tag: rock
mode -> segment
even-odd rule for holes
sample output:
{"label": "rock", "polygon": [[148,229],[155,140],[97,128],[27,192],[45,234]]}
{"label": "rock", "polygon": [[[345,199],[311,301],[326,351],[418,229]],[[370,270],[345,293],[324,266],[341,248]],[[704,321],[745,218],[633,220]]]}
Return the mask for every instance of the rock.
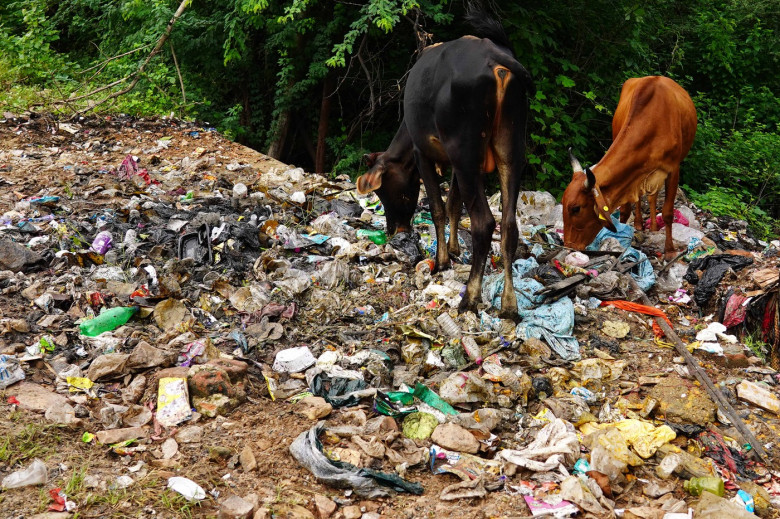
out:
{"label": "rock", "polygon": [[178,450],[178,444],[174,438],[167,438],[163,443],[161,447],[163,459],[171,459],[177,454]]}
{"label": "rock", "polygon": [[43,512],[45,513],[36,514],[28,517],[30,519],[67,519],[71,517],[70,512]]}
{"label": "rock", "polygon": [[359,506],[353,505],[343,507],[342,512],[345,519],[360,519],[362,515],[362,512]]}
{"label": "rock", "polygon": [[362,513],[361,519],[381,519],[381,514],[374,512],[367,512],[363,514]]}
{"label": "rock", "polygon": [[128,354],[111,353],[98,356],[91,363],[87,372],[87,378],[96,381],[102,378],[115,378],[126,374],[126,364],[129,357]]}
{"label": "rock", "polygon": [[231,381],[229,372],[218,365],[208,363],[203,365],[193,366],[189,371],[187,376],[189,392],[192,397],[207,397],[216,394],[221,394],[231,398],[237,398],[244,394],[243,385],[236,385]]}
{"label": "rock", "polygon": [[144,427],[129,427],[131,428],[126,428],[106,430],[96,433],[96,437],[98,442],[105,445],[110,445],[119,442],[131,439],[137,439],[146,438],[148,435],[148,428]]}
{"label": "rock", "polygon": [[705,392],[676,376],[670,376],[650,390],[649,397],[659,401],[659,407],[655,414],[662,413],[666,420],[673,423],[679,423],[703,425],[715,420],[716,406]]}
{"label": "rock", "polygon": [[166,367],[171,366],[175,361],[179,352],[170,352],[154,347],[145,341],[141,341],[136,346],[131,353],[127,361],[126,367],[128,371],[134,371],[161,366]]}
{"label": "rock", "polygon": [[224,500],[221,504],[219,512],[217,517],[220,519],[245,519],[251,517],[252,513],[252,504],[240,497],[233,495]]}
{"label": "rock", "polygon": [[79,422],[76,416],[75,408],[66,403],[62,404],[56,404],[48,408],[45,413],[46,420],[57,423],[57,424],[66,425],[73,424]]}
{"label": "rock", "polygon": [[260,508],[261,499],[259,495],[255,493],[251,493],[244,496],[243,499],[252,505],[252,515]]}
{"label": "rock", "polygon": [[748,359],[744,353],[737,353],[733,354],[725,353],[726,367],[731,368],[745,368],[750,366]]}
{"label": "rock", "polygon": [[208,366],[214,366],[222,369],[227,373],[229,378],[232,383],[237,384],[244,382],[248,371],[248,364],[238,360],[232,359],[218,358],[207,361],[205,365]]}
{"label": "rock", "polygon": [[301,400],[296,408],[296,413],[310,420],[317,420],[328,416],[332,411],[332,406],[330,403],[326,402],[324,398],[315,396],[308,396]]}
{"label": "rock", "polygon": [[250,472],[254,470],[257,466],[256,458],[255,457],[250,446],[246,445],[242,450],[239,456],[239,460],[241,465],[245,472]]}
{"label": "rock", "polygon": [[45,265],[45,260],[39,254],[28,249],[24,246],[20,244],[7,239],[0,239],[0,271],[8,271],[17,272],[30,270],[33,267]]}
{"label": "rock", "polygon": [[319,519],[327,519],[332,516],[335,512],[337,508],[337,504],[330,499],[320,494],[315,494],[314,499],[314,503]]}
{"label": "rock", "polygon": [[232,399],[225,395],[221,394],[215,394],[205,398],[201,397],[200,398],[196,397],[191,400],[195,409],[204,416],[211,418],[218,416],[222,416],[228,413],[237,407],[241,403],[236,399]]}
{"label": "rock", "polygon": [[203,429],[201,426],[193,425],[189,425],[182,428],[175,434],[175,438],[178,443],[197,443],[202,441],[203,435]]}
{"label": "rock", "polygon": [[431,437],[433,442],[449,450],[474,454],[479,453],[479,442],[469,431],[459,425],[452,423],[445,423],[436,427]]}
{"label": "rock", "polygon": [[253,519],[271,519],[272,515],[271,511],[268,508],[264,507],[260,507],[255,513],[253,517]]}
{"label": "rock", "polygon": [[68,401],[66,397],[53,392],[35,383],[27,382],[22,381],[6,390],[6,392],[9,396],[14,395],[19,402],[19,407],[25,410],[43,413],[50,408],[60,406],[66,406]]}
{"label": "rock", "polygon": [[200,442],[203,438],[203,428],[199,425],[186,425],[179,430],[174,437],[178,443],[196,443]]}

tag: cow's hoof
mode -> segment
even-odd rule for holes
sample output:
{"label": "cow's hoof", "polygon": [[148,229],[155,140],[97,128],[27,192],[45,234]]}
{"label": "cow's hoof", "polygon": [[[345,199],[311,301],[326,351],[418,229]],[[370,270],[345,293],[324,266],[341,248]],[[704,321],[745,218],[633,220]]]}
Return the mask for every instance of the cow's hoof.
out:
{"label": "cow's hoof", "polygon": [[511,307],[507,309],[503,309],[499,311],[498,316],[503,319],[507,319],[511,320],[516,323],[519,323],[520,317],[518,313],[517,308],[512,309]]}
{"label": "cow's hoof", "polygon": [[445,262],[436,261],[434,267],[432,271],[434,274],[441,271],[447,270],[451,268],[451,260],[448,258]]}
{"label": "cow's hoof", "polygon": [[464,295],[458,307],[458,314],[464,313],[470,311],[476,313],[477,311],[477,303],[473,301],[469,301]]}
{"label": "cow's hoof", "polygon": [[664,260],[668,262],[674,259],[678,256],[679,252],[675,250],[671,250],[664,253]]}

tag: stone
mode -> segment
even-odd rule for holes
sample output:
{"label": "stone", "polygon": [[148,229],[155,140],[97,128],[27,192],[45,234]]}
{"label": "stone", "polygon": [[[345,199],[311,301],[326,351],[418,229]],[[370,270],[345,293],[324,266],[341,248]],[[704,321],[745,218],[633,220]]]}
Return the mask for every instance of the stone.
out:
{"label": "stone", "polygon": [[454,423],[445,423],[436,427],[431,437],[433,442],[449,450],[474,454],[479,453],[479,442],[468,430]]}
{"label": "stone", "polygon": [[250,472],[254,470],[257,466],[257,462],[255,457],[250,446],[246,445],[242,450],[239,456],[239,460],[241,465],[245,472]]}
{"label": "stone", "polygon": [[175,361],[179,352],[170,352],[154,347],[145,341],[141,341],[135,347],[127,360],[126,368],[130,371],[137,371],[160,366],[165,367],[171,366]]}
{"label": "stone", "polygon": [[255,493],[251,493],[244,496],[243,499],[252,505],[252,514],[256,513],[260,507],[261,499],[259,495]]}
{"label": "stone", "polygon": [[174,438],[167,438],[163,443],[161,447],[163,459],[171,459],[177,454],[178,450],[178,444]]}
{"label": "stone", "polygon": [[203,429],[201,426],[193,425],[189,425],[183,427],[176,433],[174,437],[178,443],[197,443],[202,441],[203,435]]}
{"label": "stone", "polygon": [[660,412],[668,422],[681,423],[703,425],[715,421],[716,406],[705,392],[698,388],[691,385],[678,376],[669,376],[651,389],[648,396],[660,402],[656,411],[656,417]]}
{"label": "stone", "polygon": [[8,271],[16,272],[25,271],[37,265],[44,266],[46,263],[43,257],[37,253],[20,244],[8,239],[0,239],[0,271]]}
{"label": "stone", "polygon": [[335,512],[337,508],[337,504],[333,501],[325,496],[319,494],[315,494],[314,499],[314,503],[319,519],[327,519],[331,517]]}
{"label": "stone", "polygon": [[67,405],[67,397],[53,392],[35,383],[23,381],[5,390],[9,396],[15,396],[19,403],[19,407],[25,410],[42,413],[52,407]]}
{"label": "stone", "polygon": [[131,427],[129,428],[113,429],[96,432],[97,441],[102,444],[109,445],[124,441],[131,439],[137,439],[146,438],[148,435],[148,427]]}
{"label": "stone", "polygon": [[362,512],[359,506],[355,505],[351,505],[342,508],[342,513],[345,519],[360,519],[362,515]]}
{"label": "stone", "polygon": [[331,404],[327,402],[324,398],[316,396],[307,396],[299,402],[296,408],[296,413],[310,420],[317,420],[326,417],[331,413],[333,409]]}
{"label": "stone", "polygon": [[235,359],[217,358],[208,361],[205,365],[208,366],[214,366],[222,369],[227,373],[230,380],[233,384],[243,383],[246,377],[248,370],[248,364],[244,362]]}
{"label": "stone", "polygon": [[362,514],[361,519],[381,519],[381,514],[380,514],[376,512],[367,512]]}
{"label": "stone", "polygon": [[62,404],[57,404],[50,407],[45,411],[45,415],[46,420],[62,425],[70,425],[81,421],[77,419],[75,409],[67,403]]}
{"label": "stone", "polygon": [[221,504],[219,512],[217,517],[220,519],[246,519],[252,516],[252,504],[240,497],[233,495],[224,500]]}
{"label": "stone", "polygon": [[211,418],[224,415],[236,408],[241,403],[236,399],[232,399],[225,395],[221,394],[215,394],[205,398],[201,397],[192,398],[192,402],[195,409],[204,416]]}
{"label": "stone", "polygon": [[97,356],[90,365],[86,377],[92,380],[96,381],[102,378],[114,378],[125,375],[126,371],[125,367],[129,356],[128,354],[112,353]]}
{"label": "stone", "polygon": [[232,382],[228,372],[220,366],[209,364],[194,366],[189,370],[187,377],[189,392],[192,397],[207,397],[216,394],[221,394],[231,398],[238,397],[240,393],[243,393],[243,387],[239,387]]}
{"label": "stone", "polygon": [[255,513],[253,517],[253,519],[271,519],[272,515],[271,511],[268,508],[264,507],[260,507]]}

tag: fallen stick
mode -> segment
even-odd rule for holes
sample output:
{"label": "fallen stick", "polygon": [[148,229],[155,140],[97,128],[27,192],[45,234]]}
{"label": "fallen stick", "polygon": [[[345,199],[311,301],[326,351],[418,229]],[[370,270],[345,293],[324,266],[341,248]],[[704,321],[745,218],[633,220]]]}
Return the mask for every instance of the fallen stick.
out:
{"label": "fallen stick", "polygon": [[[662,317],[654,316],[654,318],[665,334],[674,344],[676,349],[685,360],[690,370],[723,413],[751,446],[753,451],[764,463],[769,463],[769,457],[762,444],[758,441],[750,430],[741,419],[726,398],[715,386],[705,371],[699,366],[698,362],[688,350],[685,345],[667,322]],[[643,303],[648,306],[653,306],[650,300],[631,277],[631,283],[638,292]]]}

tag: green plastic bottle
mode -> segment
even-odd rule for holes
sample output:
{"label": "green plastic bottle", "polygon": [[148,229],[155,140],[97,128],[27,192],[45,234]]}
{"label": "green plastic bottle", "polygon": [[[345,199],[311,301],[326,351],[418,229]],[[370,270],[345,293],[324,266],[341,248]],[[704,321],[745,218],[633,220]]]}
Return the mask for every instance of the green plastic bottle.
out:
{"label": "green plastic bottle", "polygon": [[373,242],[378,245],[382,245],[386,244],[388,240],[387,236],[385,232],[381,230],[373,230],[359,229],[356,234],[358,238],[365,237]]}
{"label": "green plastic bottle", "polygon": [[124,324],[138,311],[138,307],[114,307],[103,312],[98,316],[80,324],[80,334],[92,337],[97,336],[104,332],[113,330]]}
{"label": "green plastic bottle", "polygon": [[704,490],[720,497],[724,497],[725,493],[724,483],[722,479],[718,477],[694,477],[684,482],[684,489],[693,496],[700,496]]}

